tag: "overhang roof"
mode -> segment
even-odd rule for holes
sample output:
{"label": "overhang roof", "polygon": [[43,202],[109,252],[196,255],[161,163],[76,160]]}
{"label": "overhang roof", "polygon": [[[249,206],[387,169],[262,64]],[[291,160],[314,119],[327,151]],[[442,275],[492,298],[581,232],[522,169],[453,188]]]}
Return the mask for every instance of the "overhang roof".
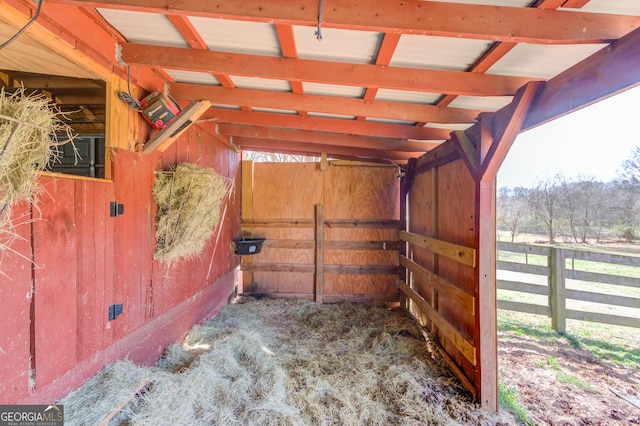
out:
{"label": "overhang roof", "polygon": [[212,2],[205,0],[111,0],[105,1],[53,0],[49,3],[63,3],[96,9],[106,22],[123,36],[118,51],[120,61],[132,67],[151,67],[167,79],[167,91],[180,102],[207,99],[214,105],[201,119],[215,121],[220,137],[246,149],[365,158],[384,158],[400,162],[420,155],[448,138],[451,131],[470,127],[481,112],[496,111],[509,103],[518,88],[533,80],[550,80],[640,27],[640,2],[633,0],[461,0],[454,1],[330,0]]}

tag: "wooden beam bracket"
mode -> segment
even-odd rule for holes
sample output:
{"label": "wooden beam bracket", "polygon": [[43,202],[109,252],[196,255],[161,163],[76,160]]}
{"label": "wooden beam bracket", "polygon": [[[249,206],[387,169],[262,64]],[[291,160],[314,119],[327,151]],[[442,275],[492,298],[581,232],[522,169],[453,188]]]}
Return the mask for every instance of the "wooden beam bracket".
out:
{"label": "wooden beam bracket", "polygon": [[477,150],[467,135],[465,131],[455,131],[451,133],[451,139],[455,141],[456,145],[456,148],[472,176],[475,178],[480,174],[480,158]]}

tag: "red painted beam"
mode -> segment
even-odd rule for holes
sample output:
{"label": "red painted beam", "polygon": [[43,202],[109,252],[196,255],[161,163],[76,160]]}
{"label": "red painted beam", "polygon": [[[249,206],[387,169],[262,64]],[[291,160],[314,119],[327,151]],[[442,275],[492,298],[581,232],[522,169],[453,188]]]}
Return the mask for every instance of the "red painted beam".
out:
{"label": "red painted beam", "polygon": [[208,49],[207,45],[188,18],[186,16],[172,15],[167,15],[167,17],[189,45],[191,47],[195,49],[199,49],[204,50]]}
{"label": "red painted beam", "polygon": [[423,153],[432,149],[440,144],[432,143],[383,138],[364,136],[357,136],[337,133],[275,128],[234,124],[219,124],[216,129],[222,135],[237,137],[243,137],[274,140],[293,142],[300,142],[311,143],[319,146],[324,145],[331,147],[348,147],[381,150],[387,150]]}
{"label": "red painted beam", "polygon": [[238,105],[251,105],[255,107],[291,110],[301,110],[313,112],[373,117],[416,122],[420,121],[440,123],[473,123],[481,111],[475,110],[395,102],[374,101],[326,96],[304,95],[282,92],[274,92],[246,89],[230,89],[221,87],[179,83],[171,83],[168,90],[175,99],[187,101],[207,99],[215,104]]}
{"label": "red painted beam", "polygon": [[[397,46],[401,36],[400,34],[392,34],[388,33],[385,34],[377,55],[376,60],[376,65],[381,65],[385,66],[389,65]],[[366,91],[364,97],[365,100],[374,100],[378,90],[379,89],[370,87]]]}
{"label": "red painted beam", "polygon": [[126,64],[238,75],[287,80],[296,80],[320,83],[405,90],[475,96],[479,95],[494,96],[506,96],[515,94],[516,90],[528,82],[530,78],[495,75],[488,75],[454,71],[432,70],[382,66],[367,64],[357,64],[288,58],[280,58],[254,55],[207,51],[161,46],[128,43],[122,45],[121,57]]}
{"label": "red painted beam", "polygon": [[599,51],[548,81],[535,102],[523,126],[523,130],[531,128],[589,105],[640,84],[640,74],[637,69],[640,62],[640,27],[634,31],[611,45]]}
{"label": "red painted beam", "polygon": [[331,146],[297,142],[285,142],[274,140],[240,137],[234,137],[233,141],[235,145],[239,146],[244,150],[250,150],[281,153],[292,153],[316,156],[325,153],[331,157],[337,156],[355,158],[362,160],[369,159],[375,159],[379,160],[384,159],[400,162],[406,162],[408,159],[418,157],[424,153],[414,153],[395,151],[386,151],[346,147],[331,147]]}
{"label": "red painted beam", "polygon": [[198,121],[213,121],[221,123],[230,123],[304,130],[311,130],[388,138],[440,141],[448,139],[451,129],[444,129],[428,128],[410,125],[397,124],[318,117],[303,117],[285,114],[254,112],[247,112],[218,108],[210,108]]}
{"label": "red painted beam", "polygon": [[[400,2],[393,0],[369,0],[360,2],[351,0],[332,0],[331,6],[324,9],[323,22],[324,27],[353,29],[400,34],[417,34],[480,39],[496,41],[536,43],[596,43],[612,41],[640,26],[640,17],[611,15],[501,6],[431,2],[416,0],[407,0]],[[287,0],[228,2],[218,2],[213,8],[209,0],[185,0],[178,2],[171,0],[47,0],[52,3],[143,11],[155,13],[210,17],[239,20],[312,26],[317,26],[319,7],[317,0],[309,0],[294,2]]]}
{"label": "red painted beam", "polygon": [[564,8],[581,8],[585,6],[591,0],[566,0],[562,6]]}

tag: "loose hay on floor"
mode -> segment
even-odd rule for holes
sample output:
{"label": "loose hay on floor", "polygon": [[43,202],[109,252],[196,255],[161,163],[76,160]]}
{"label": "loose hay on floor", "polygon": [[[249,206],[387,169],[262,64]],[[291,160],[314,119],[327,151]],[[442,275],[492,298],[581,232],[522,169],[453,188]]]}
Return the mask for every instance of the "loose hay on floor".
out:
{"label": "loose hay on floor", "polygon": [[129,362],[121,362],[107,368],[110,373],[120,369],[125,377],[102,373],[62,400],[68,424],[87,424],[86,419],[104,418],[142,380],[152,381],[152,387],[109,424],[132,423],[138,425],[200,424],[231,425],[385,425],[513,424],[513,419],[506,415],[490,415],[480,409],[464,391],[423,337],[422,331],[415,321],[399,310],[388,310],[384,304],[343,304],[321,305],[299,299],[257,300],[243,298],[225,308],[212,320],[191,330],[183,344],[170,346],[155,367],[133,369]]}

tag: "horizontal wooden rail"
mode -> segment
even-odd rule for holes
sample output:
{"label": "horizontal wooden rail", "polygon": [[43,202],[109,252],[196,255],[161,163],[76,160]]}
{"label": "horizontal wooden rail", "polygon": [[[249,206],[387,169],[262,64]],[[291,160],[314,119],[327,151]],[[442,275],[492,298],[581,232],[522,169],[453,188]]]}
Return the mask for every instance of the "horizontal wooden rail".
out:
{"label": "horizontal wooden rail", "polygon": [[475,297],[468,294],[453,284],[436,275],[425,268],[404,256],[400,256],[400,264],[416,275],[423,276],[429,285],[440,292],[438,297],[445,297],[449,298],[472,315],[475,315]]}
{"label": "horizontal wooden rail", "polygon": [[275,228],[313,228],[315,225],[315,221],[312,219],[245,219],[241,221],[241,228],[254,228],[258,227]]}
{"label": "horizontal wooden rail", "polygon": [[258,263],[254,262],[246,263],[242,262],[240,266],[242,271],[253,272],[288,272],[311,273],[315,273],[315,264],[301,264],[267,263]]}
{"label": "horizontal wooden rail", "polygon": [[550,274],[550,268],[546,266],[533,265],[514,262],[504,261],[497,261],[497,269],[500,270],[516,272],[538,275],[549,276]]}
{"label": "horizontal wooden rail", "polygon": [[520,253],[531,254],[535,255],[548,256],[550,255],[550,246],[540,246],[523,244],[515,243],[511,243],[502,241],[498,241],[497,246],[498,250]]}
{"label": "horizontal wooden rail", "polygon": [[[399,246],[399,241],[360,241],[338,240],[325,240],[324,245],[324,250],[398,250]],[[295,249],[315,249],[315,240],[297,240],[275,239],[268,239],[263,243],[263,247]]]}
{"label": "horizontal wooden rail", "polygon": [[325,250],[393,250],[397,251],[399,248],[399,241],[352,241],[330,240],[325,242]]}
{"label": "horizontal wooden rail", "polygon": [[526,283],[522,282],[503,280],[497,280],[497,288],[503,290],[507,290],[511,291],[522,292],[532,294],[549,296],[549,286]]}
{"label": "horizontal wooden rail", "polygon": [[400,231],[399,236],[400,240],[405,241],[417,246],[425,248],[434,253],[453,260],[465,265],[475,268],[476,264],[476,251],[475,249],[428,237],[417,234],[404,231]]}
{"label": "horizontal wooden rail", "polygon": [[551,311],[549,306],[539,305],[519,302],[504,300],[498,300],[497,303],[498,309],[510,310],[520,312],[547,316],[551,315]]}
{"label": "horizontal wooden rail", "polygon": [[[325,264],[323,269],[325,274],[365,275],[397,275],[398,271],[398,266],[380,265],[337,265]],[[289,272],[314,273],[316,265],[312,264],[266,263],[260,263],[253,262],[249,263],[241,263],[241,270],[249,272]]]}
{"label": "horizontal wooden rail", "polygon": [[579,290],[565,289],[565,294],[567,299],[577,300],[603,304],[635,308],[640,309],[640,298],[626,297],[622,296],[591,292]]}
{"label": "horizontal wooden rail", "polygon": [[565,272],[565,278],[570,279],[584,281],[595,282],[603,284],[609,284],[629,287],[640,288],[640,278],[616,275],[606,274],[567,269]]}
{"label": "horizontal wooden rail", "polygon": [[300,249],[315,249],[315,240],[296,240],[274,239],[266,239],[263,244],[263,248],[269,247],[270,248]]}
{"label": "horizontal wooden rail", "polygon": [[377,228],[398,229],[400,222],[397,220],[355,220],[351,219],[341,220],[336,219],[334,220],[328,220],[324,221],[325,226],[332,228]]}
{"label": "horizontal wooden rail", "polygon": [[[259,227],[274,228],[306,228],[304,227],[312,228],[316,225],[314,219],[279,218],[277,219],[245,219],[241,221],[241,227],[246,228],[255,228]],[[332,228],[361,228],[399,229],[399,220],[383,220],[351,219],[333,219],[323,221],[325,227]]]}
{"label": "horizontal wooden rail", "polygon": [[441,336],[443,336],[453,344],[467,360],[475,366],[477,364],[476,355],[476,350],[475,346],[438,313],[428,302],[412,289],[405,282],[400,282],[400,290],[415,303],[420,309],[434,324],[439,330]]}
{"label": "horizontal wooden rail", "polygon": [[570,319],[609,324],[623,326],[640,328],[640,318],[634,318],[614,315],[590,312],[586,312],[567,309],[566,312],[566,317]]}
{"label": "horizontal wooden rail", "polygon": [[358,275],[358,274],[365,275],[398,275],[398,266],[378,265],[335,265],[325,264],[324,269],[326,274],[335,274]]}
{"label": "horizontal wooden rail", "polygon": [[567,259],[581,260],[595,262],[609,263],[613,264],[640,267],[640,256],[633,256],[621,255],[609,253],[591,252],[579,250],[568,249],[564,249],[566,254]]}

